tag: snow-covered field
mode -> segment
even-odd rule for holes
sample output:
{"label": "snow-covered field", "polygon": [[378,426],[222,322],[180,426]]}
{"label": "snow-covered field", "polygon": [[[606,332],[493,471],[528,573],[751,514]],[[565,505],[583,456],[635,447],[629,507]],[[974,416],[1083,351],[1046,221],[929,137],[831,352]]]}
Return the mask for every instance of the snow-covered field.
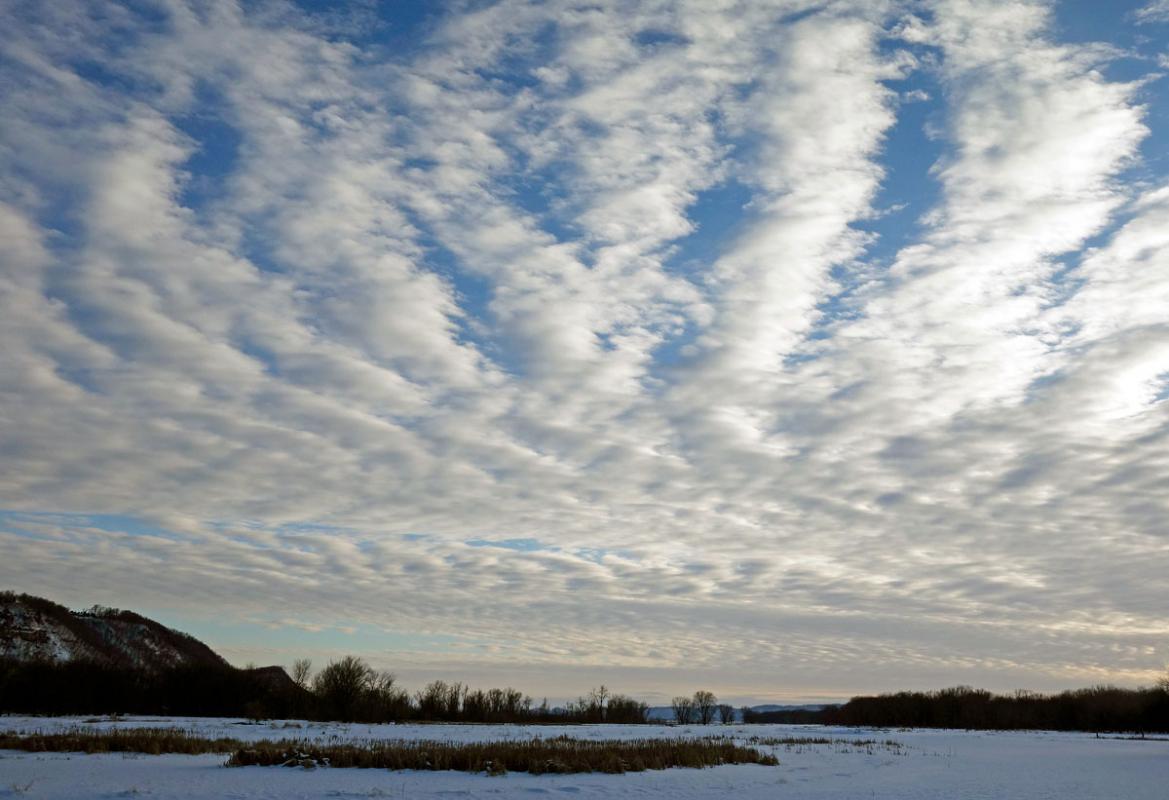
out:
{"label": "snow-covered field", "polygon": [[903,747],[856,747],[845,745],[761,746],[776,753],[781,766],[734,765],[704,770],[680,769],[619,775],[531,775],[516,773],[495,777],[446,772],[395,772],[349,769],[223,768],[224,756],[171,756],[44,754],[0,751],[0,797],[57,798],[414,798],[556,798],[623,797],[684,799],[730,797],[746,800],[780,798],[1002,800],[1163,800],[1169,796],[1169,740],[1096,739],[1093,735],[1045,732],[1005,733],[909,730],[865,730],[799,726],[620,726],[356,725],[296,722],[249,724],[241,720],[131,717],[120,721],[0,716],[0,730],[49,731],[72,728],[177,727],[207,735],[252,740],[268,738],[492,740],[562,735],[593,739],[674,736],[731,735],[740,740],[794,737],[895,740]]}

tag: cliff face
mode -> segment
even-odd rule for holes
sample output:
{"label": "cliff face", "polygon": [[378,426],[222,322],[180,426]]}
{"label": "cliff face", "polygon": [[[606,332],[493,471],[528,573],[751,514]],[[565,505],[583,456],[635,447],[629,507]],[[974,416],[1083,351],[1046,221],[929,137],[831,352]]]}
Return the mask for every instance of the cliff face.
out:
{"label": "cliff face", "polygon": [[226,662],[208,646],[194,638],[131,612],[97,607],[84,612],[74,612],[53,602],[34,596],[0,592],[0,658],[22,661],[66,662],[76,660],[94,661],[120,667],[153,671],[179,666],[227,666]]}

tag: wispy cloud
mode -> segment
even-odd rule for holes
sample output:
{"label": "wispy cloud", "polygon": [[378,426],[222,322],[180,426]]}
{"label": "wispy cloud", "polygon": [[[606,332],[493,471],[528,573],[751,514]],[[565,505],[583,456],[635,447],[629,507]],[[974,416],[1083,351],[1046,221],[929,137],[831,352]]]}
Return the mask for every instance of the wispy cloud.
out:
{"label": "wispy cloud", "polygon": [[1154,0],[1133,13],[1136,21],[1143,24],[1169,22],[1169,0]]}

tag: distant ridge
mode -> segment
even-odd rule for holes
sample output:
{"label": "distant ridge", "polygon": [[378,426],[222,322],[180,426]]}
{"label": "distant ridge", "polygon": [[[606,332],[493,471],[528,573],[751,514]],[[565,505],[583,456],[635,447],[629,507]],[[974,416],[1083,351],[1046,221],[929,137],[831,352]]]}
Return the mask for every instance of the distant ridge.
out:
{"label": "distant ridge", "polygon": [[91,661],[113,667],[154,672],[181,666],[228,667],[226,660],[196,638],[132,612],[96,606],[84,611],[74,611],[44,598],[10,592],[0,592],[0,658],[22,662],[52,662]]}

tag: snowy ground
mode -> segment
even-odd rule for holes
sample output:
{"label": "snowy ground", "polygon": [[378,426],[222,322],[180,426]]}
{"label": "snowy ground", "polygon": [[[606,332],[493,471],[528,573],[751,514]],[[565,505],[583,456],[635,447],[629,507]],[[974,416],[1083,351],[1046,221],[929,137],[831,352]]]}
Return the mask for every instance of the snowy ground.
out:
{"label": "snowy ground", "polygon": [[529,775],[518,773],[497,777],[445,772],[396,772],[345,769],[223,768],[224,756],[151,756],[40,754],[0,751],[0,797],[57,798],[368,798],[493,798],[497,800],[548,798],[630,797],[686,800],[690,798],[884,800],[1006,800],[1164,800],[1169,794],[1169,741],[1102,739],[1083,734],[841,729],[805,726],[614,726],[356,725],[305,723],[246,724],[239,720],[174,718],[127,718],[118,722],[0,716],[0,730],[47,731],[71,728],[172,727],[248,740],[271,738],[493,740],[566,734],[580,738],[631,738],[667,736],[732,735],[738,739],[827,736],[831,738],[897,740],[902,748],[867,748],[833,745],[769,748],[780,758],[781,766],[734,765],[705,770],[681,769],[620,775]]}

